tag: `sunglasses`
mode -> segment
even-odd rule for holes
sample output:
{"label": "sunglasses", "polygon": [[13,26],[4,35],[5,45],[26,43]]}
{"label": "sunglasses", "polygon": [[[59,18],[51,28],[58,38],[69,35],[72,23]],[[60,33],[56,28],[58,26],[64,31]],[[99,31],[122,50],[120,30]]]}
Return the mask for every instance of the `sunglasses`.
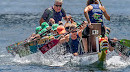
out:
{"label": "sunglasses", "polygon": [[54,29],[53,34],[57,34],[57,30],[55,30]]}
{"label": "sunglasses", "polygon": [[78,32],[76,31],[72,31],[72,33]]}
{"label": "sunglasses", "polygon": [[38,34],[38,32],[39,32],[43,29],[41,29],[37,32],[35,33]]}
{"label": "sunglasses", "polygon": [[67,27],[64,29],[69,29],[71,27]]}
{"label": "sunglasses", "polygon": [[70,31],[70,27],[65,27],[65,29],[68,33]]}
{"label": "sunglasses", "polygon": [[57,32],[57,30],[54,30],[54,32]]}
{"label": "sunglasses", "polygon": [[63,25],[63,23],[59,23],[59,25]]}
{"label": "sunglasses", "polygon": [[62,5],[54,5],[57,7],[62,7]]}
{"label": "sunglasses", "polygon": [[77,29],[74,27],[70,27],[70,31],[71,30]]}

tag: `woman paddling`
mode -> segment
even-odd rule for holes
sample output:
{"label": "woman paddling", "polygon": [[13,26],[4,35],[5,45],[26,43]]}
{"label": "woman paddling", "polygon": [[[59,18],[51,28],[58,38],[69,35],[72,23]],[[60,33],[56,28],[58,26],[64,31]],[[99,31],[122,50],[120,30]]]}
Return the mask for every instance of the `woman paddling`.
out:
{"label": "woman paddling", "polygon": [[83,37],[83,43],[85,50],[85,52],[88,52],[87,43],[87,42],[85,38],[88,38],[89,33],[89,29],[92,28],[91,22],[92,23],[101,23],[101,34],[104,38],[105,33],[105,29],[103,21],[103,15],[104,15],[106,19],[110,21],[110,17],[107,13],[105,8],[103,6],[99,5],[99,4],[97,0],[88,0],[87,2],[87,6],[84,10],[84,14],[86,19],[87,19],[88,23],[87,27],[84,29],[82,39]]}

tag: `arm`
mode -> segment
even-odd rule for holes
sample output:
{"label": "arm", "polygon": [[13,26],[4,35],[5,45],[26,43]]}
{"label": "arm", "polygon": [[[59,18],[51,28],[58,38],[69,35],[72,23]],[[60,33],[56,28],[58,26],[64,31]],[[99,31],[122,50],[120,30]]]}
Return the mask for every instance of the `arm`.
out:
{"label": "arm", "polygon": [[81,39],[82,35],[82,30],[83,32],[82,28],[78,33],[78,34]]}
{"label": "arm", "polygon": [[115,38],[112,40],[111,41],[109,37],[108,39],[109,45],[109,51],[113,51],[116,44],[115,44],[117,40],[117,38]]}
{"label": "arm", "polygon": [[113,51],[114,50],[114,46],[113,48],[109,43],[109,51]]}
{"label": "arm", "polygon": [[35,36],[29,38],[30,41],[36,40],[41,38],[42,37],[38,34],[35,34]]}
{"label": "arm", "polygon": [[68,22],[68,20],[69,22],[71,18],[72,18],[70,14],[69,16],[67,16],[63,17],[64,20]]}
{"label": "arm", "polygon": [[63,38],[61,38],[59,42],[62,44],[62,43],[70,41],[69,40],[69,34],[67,35]]}
{"label": "arm", "polygon": [[71,23],[65,23],[64,27],[65,27]]}
{"label": "arm", "polygon": [[66,22],[68,18],[64,9],[62,8],[61,10],[63,19],[64,19]]}
{"label": "arm", "polygon": [[91,22],[89,18],[88,12],[92,10],[90,7],[90,5],[88,6],[84,9],[84,14],[86,19],[87,19],[89,25]]}
{"label": "arm", "polygon": [[71,17],[72,19],[71,15],[67,16],[65,11],[62,7],[61,13],[62,11],[62,16],[65,21],[70,21]]}
{"label": "arm", "polygon": [[63,18],[66,22],[68,18],[67,17],[67,16],[63,17]]}
{"label": "arm", "polygon": [[40,22],[39,20],[40,25],[40,27],[42,23],[46,21],[41,17]]}
{"label": "arm", "polygon": [[46,9],[43,14],[39,22],[40,24],[41,27],[41,24],[47,20],[50,12],[49,13],[49,9]]}
{"label": "arm", "polygon": [[105,8],[102,6],[100,6],[100,9],[105,13],[103,13],[106,19],[110,21],[110,17],[107,13]]}

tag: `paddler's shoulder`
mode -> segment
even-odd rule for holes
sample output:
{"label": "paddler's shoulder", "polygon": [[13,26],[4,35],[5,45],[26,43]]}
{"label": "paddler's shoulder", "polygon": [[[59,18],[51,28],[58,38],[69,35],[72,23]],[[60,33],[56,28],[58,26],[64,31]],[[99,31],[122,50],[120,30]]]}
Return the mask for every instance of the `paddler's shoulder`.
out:
{"label": "paddler's shoulder", "polygon": [[50,7],[44,10],[47,12],[52,12],[54,10],[52,9],[54,8]]}
{"label": "paddler's shoulder", "polygon": [[62,7],[61,10],[61,11],[65,11]]}
{"label": "paddler's shoulder", "polygon": [[66,39],[69,38],[70,34],[67,34],[65,37]]}
{"label": "paddler's shoulder", "polygon": [[104,13],[106,10],[104,7],[104,6],[99,5],[99,7]]}
{"label": "paddler's shoulder", "polygon": [[85,7],[84,11],[86,12],[87,11],[91,11],[93,8],[93,6],[89,5],[86,7]]}

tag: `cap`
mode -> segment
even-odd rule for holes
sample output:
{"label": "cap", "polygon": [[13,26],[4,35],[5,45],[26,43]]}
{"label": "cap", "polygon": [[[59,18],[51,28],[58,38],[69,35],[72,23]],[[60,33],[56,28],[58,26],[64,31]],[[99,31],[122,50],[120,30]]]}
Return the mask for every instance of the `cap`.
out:
{"label": "cap", "polygon": [[41,25],[42,29],[49,27],[49,24],[47,22],[43,22]]}
{"label": "cap", "polygon": [[41,26],[40,26],[39,26],[35,28],[37,29],[35,30],[37,35],[38,31],[39,33],[42,28]]}
{"label": "cap", "polygon": [[53,23],[52,28],[53,31],[58,29],[56,28],[60,25],[56,24],[54,24]]}
{"label": "cap", "polygon": [[39,32],[38,33],[38,34],[42,34],[42,32],[44,36],[46,34],[44,32],[48,31],[46,30],[48,29],[43,29]]}
{"label": "cap", "polygon": [[65,26],[59,26],[57,27],[57,31],[59,34],[63,34],[67,32],[66,31],[64,27]]}
{"label": "cap", "polygon": [[80,22],[76,22],[78,27],[79,26],[82,24]]}

